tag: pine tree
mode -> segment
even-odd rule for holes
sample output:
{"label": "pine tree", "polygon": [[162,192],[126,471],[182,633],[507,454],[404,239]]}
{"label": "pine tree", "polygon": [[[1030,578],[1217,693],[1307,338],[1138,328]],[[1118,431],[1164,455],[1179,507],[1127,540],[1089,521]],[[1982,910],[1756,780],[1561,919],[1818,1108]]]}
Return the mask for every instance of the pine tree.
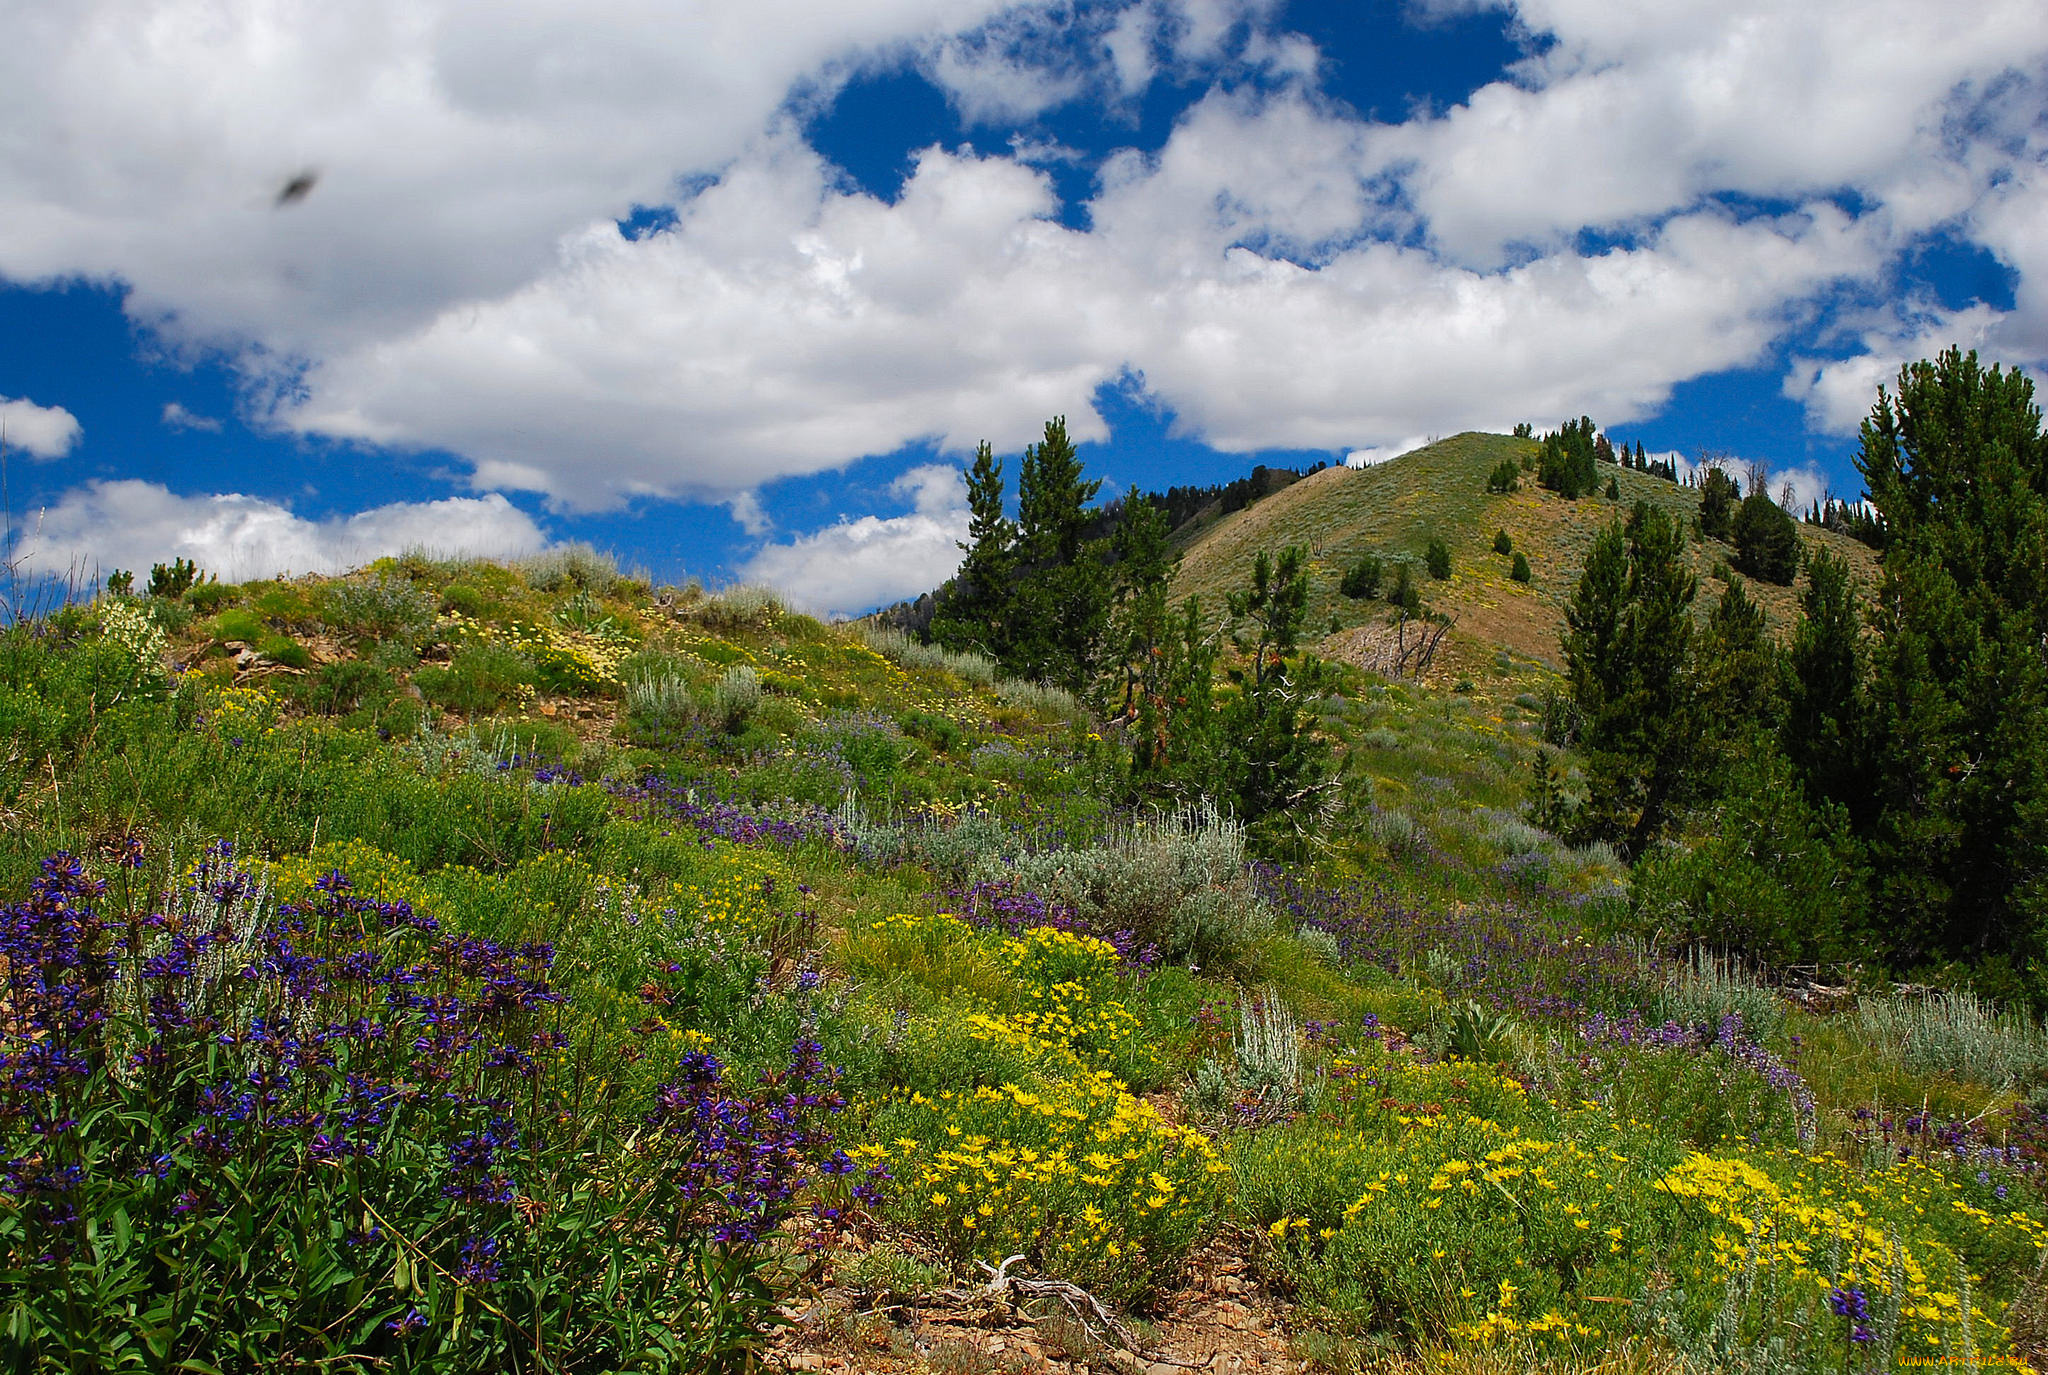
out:
{"label": "pine tree", "polygon": [[1735,566],[1747,575],[1782,586],[1790,586],[1797,574],[1800,556],[1800,543],[1796,523],[1788,512],[1762,491],[1753,491],[1736,510],[1729,529],[1736,548]]}
{"label": "pine tree", "polygon": [[1730,536],[1733,514],[1741,495],[1740,483],[1719,465],[1705,467],[1699,484],[1700,498],[1698,520],[1701,532],[1709,538],[1725,540]]}
{"label": "pine tree", "polygon": [[986,441],[980,443],[966,479],[970,517],[969,542],[958,545],[966,554],[928,629],[929,640],[951,650],[980,652],[1007,663],[1015,617],[1015,528],[1004,515],[1004,482],[1001,464]]}
{"label": "pine tree", "polygon": [[1864,765],[1862,616],[1847,563],[1824,548],[1815,555],[1801,602],[1802,612],[1788,656],[1787,710],[1783,736],[1784,750],[1798,770],[1814,800],[1836,803],[1863,820],[1870,795]]}
{"label": "pine tree", "polygon": [[1152,678],[1170,626],[1166,587],[1174,558],[1163,508],[1135,490],[1125,502],[1111,541],[1114,563],[1109,655],[1115,680],[1107,685],[1113,699],[1107,703],[1112,715],[1134,720],[1139,698],[1158,689]]}
{"label": "pine tree", "polygon": [[2048,637],[2048,444],[2029,378],[1953,350],[1900,371],[1896,399],[1882,391],[1862,431],[1858,465],[1886,530],[1883,585],[1874,615],[1868,703],[1875,814],[1870,829],[1874,909],[1894,915],[1907,942],[1902,957],[2007,955],[2039,961],[2048,923]]}
{"label": "pine tree", "polygon": [[1079,692],[1091,681],[1110,602],[1110,572],[1100,549],[1089,547],[1084,538],[1090,518],[1085,508],[1099,490],[1101,481],[1083,481],[1083,466],[1066,430],[1064,416],[1047,421],[1041,443],[1027,448],[1020,468],[1016,580],[1017,611],[1008,662],[1020,675],[1047,680]]}
{"label": "pine tree", "polygon": [[1309,654],[1292,666],[1286,658],[1297,646],[1309,596],[1306,550],[1297,545],[1283,550],[1277,563],[1263,550],[1256,555],[1250,588],[1228,596],[1234,640],[1249,665],[1240,676],[1240,692],[1223,714],[1222,732],[1229,745],[1231,801],[1243,821],[1270,834],[1300,822],[1298,807],[1318,791],[1328,775],[1328,748],[1312,731],[1303,703],[1323,678],[1320,664]]}
{"label": "pine tree", "polygon": [[1702,727],[1691,647],[1693,625],[1689,609],[1698,585],[1684,561],[1684,535],[1679,526],[1659,509],[1639,501],[1625,525],[1617,521],[1596,538],[1567,615],[1564,653],[1574,701],[1583,722],[1580,743],[1586,762],[1588,800],[1581,813],[1580,831],[1587,837],[1611,841],[1633,858],[1668,828],[1696,782]]}

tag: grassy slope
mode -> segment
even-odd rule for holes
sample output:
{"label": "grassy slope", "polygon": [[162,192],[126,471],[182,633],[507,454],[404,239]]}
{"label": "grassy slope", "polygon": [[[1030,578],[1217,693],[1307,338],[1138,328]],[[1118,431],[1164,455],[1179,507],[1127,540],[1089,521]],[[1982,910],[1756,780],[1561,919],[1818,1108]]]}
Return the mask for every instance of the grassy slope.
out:
{"label": "grassy slope", "polygon": [[[558,939],[587,983],[631,990],[652,973],[643,951],[590,939],[611,887],[663,878],[705,884],[755,854],[801,885],[817,923],[777,967],[816,966],[836,1012],[820,1031],[830,1054],[854,1066],[842,1141],[898,1151],[903,1187],[877,1227],[845,1240],[817,1309],[849,1323],[803,1339],[830,1351],[899,1344],[875,1297],[970,1280],[973,1240],[917,1195],[906,1131],[947,1132],[946,1118],[905,1126],[900,1090],[961,1091],[990,1080],[1046,1087],[1041,1071],[970,1030],[972,1015],[1036,1013],[998,936],[933,927],[983,847],[955,819],[979,811],[1040,851],[1081,853],[1106,838],[1136,834],[1099,737],[1058,695],[996,682],[987,665],[890,644],[879,655],[854,632],[741,600],[681,604],[621,579],[580,594],[500,567],[419,564],[385,566],[389,585],[421,598],[421,618],[403,635],[348,634],[332,581],[255,585],[229,594],[173,632],[170,657],[198,669],[179,688],[209,705],[198,717],[138,704],[48,726],[49,757],[9,760],[4,882],[18,893],[36,855],[61,843],[105,859],[133,827],[164,854],[231,830],[256,854],[300,855],[311,841],[354,840],[410,861],[426,902],[458,928]],[[1357,762],[1362,795],[1330,824],[1327,851],[1291,869],[1306,886],[1341,889],[1332,906],[1272,898],[1276,927],[1227,960],[1101,983],[1105,1055],[1130,1053],[1148,1097],[1218,1138],[1232,1170],[1224,1250],[1199,1253],[1196,1282],[1217,1262],[1271,1280],[1270,1309],[1304,1354],[1339,1369],[1366,1352],[1415,1345],[1411,1326],[1479,1318],[1521,1258],[1474,1266],[1477,1303],[1445,1290],[1421,1310],[1353,1295],[1314,1256],[1340,1230],[1378,1246],[1370,1219],[1350,1229],[1345,1208],[1379,1171],[1428,1160],[1441,1105],[1493,1114],[1531,1135],[1624,1141],[1612,1184],[1635,1202],[1602,1218],[1632,1238],[1595,1280],[1582,1317],[1669,1274],[1634,1269],[1634,1255],[1704,1245],[1715,1224],[1666,1202],[1657,1182],[1688,1145],[1790,1172],[1799,1162],[1719,1135],[1724,1130],[1787,1140],[1782,1098],[1714,1056],[1607,1056],[1599,1076],[1572,1058],[1577,1011],[1545,1011],[1557,997],[1610,1013],[1709,1020],[1727,1002],[1755,1009],[1758,1037],[1799,1064],[1819,1099],[1819,1141],[1861,1162],[1857,1107],[2001,1119],[2017,1095],[1971,1043],[1916,1063],[1870,1037],[1854,1015],[1816,1016],[1754,988],[1668,969],[1605,930],[1618,871],[1598,854],[1572,853],[1519,821],[1531,724],[1515,703],[1347,676],[1347,690],[1320,703],[1324,727]],[[1411,556],[1447,525],[1463,573],[1442,599],[1526,598],[1518,630],[1554,617],[1565,575],[1541,572],[1534,592],[1507,585],[1486,547],[1503,523],[1543,570],[1573,564],[1608,503],[1484,495],[1476,478],[1512,440],[1463,435],[1377,470],[1319,474],[1223,524],[1191,552],[1181,588],[1214,596],[1269,537],[1313,540],[1325,579],[1363,550]],[[666,733],[633,723],[617,676],[590,690],[513,691],[471,723],[413,694],[450,691],[462,606],[476,623],[563,627],[609,621],[638,654],[619,671],[672,676],[703,714],[730,666],[753,665],[764,690],[742,722]],[[1194,1081],[1207,1062],[1231,1063],[1231,1033],[1260,993],[1334,1024],[1299,1047],[1322,1107],[1255,1130],[1200,1107]],[[752,808],[813,819],[853,793],[872,819],[858,845],[669,845],[595,783],[626,784],[651,770]],[[254,629],[238,610],[322,660],[382,665],[375,689],[349,707],[315,690],[326,666],[299,675],[234,655],[227,637]],[[1477,1048],[1560,1105],[1526,1108],[1495,1067],[1447,1062],[1448,1010],[1474,998],[1518,1012],[1508,1029]],[[2000,1173],[2014,1195],[1993,1197],[1957,1162],[1929,1204],[2040,1211],[2030,1166]],[[1451,1233],[1417,1212],[1380,1259],[1465,1253],[1492,1214]],[[263,685],[284,699],[275,732],[230,725],[218,692]],[[2033,1262],[2015,1245],[1974,1259],[1999,1312]],[[519,884],[569,856],[590,869],[589,886],[536,904]],[[1116,1196],[1048,1189],[1002,1207],[1057,1219]],[[1620,1346],[1619,1328],[1546,1353],[1561,1371],[1590,1369]],[[1532,1368],[1538,1347],[1472,1342],[1463,1369]],[[700,1024],[723,1054],[762,1039],[738,1016]],[[996,1369],[977,1345],[948,1364],[909,1356],[870,1369]],[[533,754],[574,764],[590,784],[538,787]],[[1559,1235],[1528,1246],[1539,1269],[1571,1251],[1574,1223],[1558,1214]],[[1348,1056],[1388,1082],[1354,1103],[1340,1061]],[[1129,862],[1120,892],[1136,909],[1161,871]],[[1691,493],[1624,473],[1626,486],[1683,507]],[[0,704],[26,720],[75,687]],[[1935,1175],[1874,1168],[1869,1178],[1933,1189]],[[1071,1273],[1097,1289],[1118,1279],[1082,1254]],[[421,741],[464,742],[460,757],[430,767]],[[1355,1274],[1393,1269],[1356,1249],[1340,1253]],[[1722,1293],[1718,1274],[1690,1282],[1710,1309]],[[2014,1035],[2032,1064],[2048,1063],[2038,1035]],[[26,665],[59,652],[41,641],[17,647]],[[909,1053],[878,1062],[871,1048],[902,1039]],[[1176,1295],[1140,1299],[1166,1323]],[[897,912],[920,922],[909,936],[889,934]],[[514,748],[529,759],[504,771],[492,763]],[[1213,893],[1242,904],[1234,874]]]}
{"label": "grassy slope", "polygon": [[[1309,548],[1314,579],[1308,625],[1318,630],[1351,628],[1382,617],[1382,604],[1346,600],[1335,590],[1346,566],[1367,553],[1413,562],[1429,604],[1457,618],[1457,647],[1440,662],[1441,677],[1463,676],[1500,649],[1555,665],[1563,612],[1594,536],[1636,500],[1646,500],[1689,522],[1697,510],[1697,491],[1629,470],[1603,469],[1618,480],[1622,500],[1613,504],[1598,496],[1570,502],[1536,487],[1528,474],[1521,492],[1500,497],[1484,491],[1486,474],[1504,458],[1518,461],[1539,451],[1531,440],[1468,431],[1362,471],[1335,467],[1301,481],[1204,531],[1188,548],[1175,578],[1174,597],[1199,596],[1205,607],[1219,608],[1226,590],[1244,585],[1257,552],[1300,542]],[[1877,565],[1870,549],[1854,540],[1802,524],[1799,532],[1809,550],[1823,546],[1848,559],[1860,580],[1874,585]],[[1750,581],[1749,592],[1765,608],[1773,632],[1786,636],[1796,622],[1803,577],[1788,589]],[[1701,609],[1711,608],[1720,586],[1710,577],[1717,563],[1733,556],[1732,547],[1711,540],[1691,546],[1694,569],[1702,576]],[[1420,561],[1432,536],[1444,537],[1453,553],[1453,575],[1447,584],[1428,582]],[[1503,528],[1530,560],[1535,580],[1524,586],[1509,579],[1510,558],[1493,553],[1494,535]],[[1342,636],[1332,636],[1324,651],[1343,658]]]}

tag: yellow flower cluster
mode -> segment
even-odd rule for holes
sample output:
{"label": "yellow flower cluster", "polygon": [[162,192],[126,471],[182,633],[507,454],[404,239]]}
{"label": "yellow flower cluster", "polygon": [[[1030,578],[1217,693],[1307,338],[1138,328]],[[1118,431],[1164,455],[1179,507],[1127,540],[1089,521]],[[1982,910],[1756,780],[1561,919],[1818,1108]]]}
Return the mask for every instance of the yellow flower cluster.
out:
{"label": "yellow flower cluster", "polygon": [[358,838],[343,841],[322,843],[303,855],[281,857],[267,865],[272,892],[280,902],[304,903],[314,898],[316,881],[331,871],[340,871],[351,880],[353,894],[373,901],[410,903],[423,912],[436,906],[420,876],[410,863]]}
{"label": "yellow flower cluster", "polygon": [[202,728],[224,739],[247,738],[274,730],[279,716],[279,698],[260,687],[237,687],[208,684],[203,691],[201,714]]}
{"label": "yellow flower cluster", "polygon": [[993,1261],[1021,1252],[1052,1273],[1124,1302],[1152,1293],[1173,1275],[1220,1202],[1228,1168],[1202,1133],[1172,1125],[1105,1071],[1078,1069],[1071,1077],[1029,1086],[1009,1084],[929,1097],[914,1093],[883,1115],[897,1134],[883,1149],[899,1183],[901,1210],[955,1256]]}
{"label": "yellow flower cluster", "polygon": [[543,674],[580,690],[594,691],[620,687],[619,667],[635,646],[622,632],[594,634],[556,625],[515,623],[503,626],[476,620],[457,611],[444,616],[439,628],[450,640],[467,637],[505,647],[529,661]]}
{"label": "yellow flower cluster", "polygon": [[2048,1230],[2024,1215],[1993,1215],[1959,1200],[1940,1172],[1914,1162],[1875,1172],[1858,1171],[1830,1153],[1769,1152],[1754,1161],[1694,1152],[1658,1181],[1662,1189],[1712,1219],[1693,1265],[1698,1278],[1712,1280],[1754,1264],[1770,1266],[1789,1280],[1825,1292],[1839,1286],[1896,1298],[1901,1306],[1901,1351],[1963,1350],[1966,1325],[1986,1350],[2003,1345],[2009,1334],[1974,1304],[1968,1316],[1953,1286],[1961,1262],[1955,1249],[1929,1226],[1961,1223],[1967,1248],[2003,1251],[2017,1246],[2030,1256],[2048,1241]]}
{"label": "yellow flower cluster", "polygon": [[766,934],[774,916],[783,908],[785,893],[794,893],[793,880],[782,861],[770,851],[715,841],[704,869],[686,882],[677,882],[664,892],[650,894],[650,906],[661,909],[673,906],[680,915],[689,915],[704,926],[758,939]]}

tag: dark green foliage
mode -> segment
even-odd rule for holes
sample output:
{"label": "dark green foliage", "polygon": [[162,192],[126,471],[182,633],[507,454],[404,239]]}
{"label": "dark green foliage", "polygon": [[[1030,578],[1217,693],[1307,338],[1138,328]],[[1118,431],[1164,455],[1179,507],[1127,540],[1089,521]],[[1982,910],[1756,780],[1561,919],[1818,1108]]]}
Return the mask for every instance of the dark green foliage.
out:
{"label": "dark green foliage", "polygon": [[1438,580],[1446,580],[1451,576],[1452,560],[1448,545],[1441,537],[1432,537],[1426,548],[1425,563],[1432,578]]}
{"label": "dark green foliage", "polygon": [[1093,679],[1098,643],[1106,626],[1111,588],[1109,571],[1100,546],[1083,542],[1090,518],[1085,508],[1099,490],[1100,480],[1083,481],[1083,467],[1061,416],[1046,422],[1042,442],[1025,450],[1019,481],[1017,621],[1005,661],[1022,676],[1049,681],[1079,692]]}
{"label": "dark green foliage", "polygon": [[311,709],[327,715],[346,715],[366,706],[375,706],[395,696],[397,688],[390,675],[374,665],[358,659],[346,659],[323,666],[317,675],[309,679],[303,698]]}
{"label": "dark green foliage", "polygon": [[1515,438],[1533,438],[1533,425],[1529,422],[1519,422],[1513,428],[1512,433]]}
{"label": "dark green foliage", "polygon": [[1782,586],[1790,585],[1797,575],[1800,556],[1800,544],[1796,524],[1790,514],[1760,490],[1744,499],[1733,517],[1731,532],[1737,551],[1733,566],[1747,575]]}
{"label": "dark green foliage", "polygon": [[1412,616],[1418,614],[1421,608],[1421,595],[1413,576],[1412,566],[1404,561],[1395,565],[1394,580],[1387,593],[1386,601]]}
{"label": "dark green foliage", "polygon": [[1303,821],[1299,808],[1320,791],[1329,774],[1329,747],[1314,734],[1302,700],[1321,683],[1322,667],[1311,655],[1290,666],[1286,657],[1296,649],[1309,595],[1306,550],[1297,545],[1284,549],[1276,562],[1262,550],[1256,557],[1250,587],[1229,597],[1236,647],[1247,657],[1248,667],[1239,675],[1240,692],[1223,711],[1222,734],[1232,750],[1229,762],[1230,798],[1238,815],[1257,831],[1271,836]]}
{"label": "dark green foliage", "polygon": [[146,591],[150,597],[180,598],[196,584],[208,580],[202,577],[196,563],[179,556],[171,565],[157,564],[153,565]]}
{"label": "dark green foliage", "polygon": [[1829,497],[1814,504],[1804,519],[1807,523],[1854,538],[1872,548],[1882,550],[1885,544],[1885,525],[1875,509],[1865,503],[1850,504]]}
{"label": "dark green foliage", "polygon": [[1511,580],[1525,584],[1532,581],[1532,570],[1525,553],[1517,552],[1514,557],[1510,573]]}
{"label": "dark green foliage", "polygon": [[1639,502],[1627,522],[1610,525],[1595,541],[1567,615],[1564,645],[1568,679],[1582,723],[1580,738],[1589,795],[1577,825],[1584,837],[1611,841],[1631,856],[1640,853],[1670,825],[1693,784],[1702,731],[1691,653],[1693,626],[1689,611],[1697,583],[1683,561],[1683,533],[1662,510]]}
{"label": "dark green foliage", "polygon": [[968,554],[929,626],[929,638],[946,648],[987,653],[1019,677],[1046,680],[1078,692],[1093,680],[1111,608],[1112,580],[1106,543],[1089,538],[1090,527],[1101,518],[1087,509],[1101,482],[1082,480],[1082,465],[1061,416],[1046,422],[1042,442],[1027,448],[1019,472],[1019,519],[1013,524],[1004,518],[1002,468],[984,442],[968,475],[971,542],[963,547]]}
{"label": "dark green foliage", "polygon": [[1340,583],[1340,591],[1344,596],[1354,599],[1370,599],[1378,595],[1384,579],[1385,569],[1384,561],[1376,555],[1367,554],[1362,556],[1347,568]]}
{"label": "dark green foliage", "polygon": [[965,732],[958,724],[943,716],[923,711],[910,711],[897,716],[897,724],[906,734],[927,744],[937,753],[945,753],[957,747],[965,738]]}
{"label": "dark green foliage", "polygon": [[1646,856],[1637,873],[1631,901],[1640,928],[1685,942],[1701,942],[1771,965],[1831,961],[1862,954],[1862,889],[1846,814],[1830,804],[1809,804],[1794,768],[1764,737],[1756,737],[1753,748],[1734,756],[1720,783],[1720,800],[1701,815],[1700,838],[1690,849],[1660,848]]}
{"label": "dark green foliage", "polygon": [[1216,794],[1217,761],[1227,750],[1213,702],[1217,641],[1205,628],[1197,599],[1190,597],[1177,613],[1163,614],[1153,650],[1136,663],[1121,715],[1128,724],[1133,779],[1146,791],[1182,798]]}
{"label": "dark green foliage", "polygon": [[1539,485],[1557,492],[1569,500],[1594,492],[1597,485],[1596,431],[1590,417],[1582,417],[1544,436],[1542,456],[1537,468]]}
{"label": "dark green foliage", "polygon": [[1802,595],[1802,613],[1788,657],[1787,709],[1783,735],[1785,753],[1796,765],[1810,795],[1818,801],[1831,802],[1860,814],[1868,799],[1864,736],[1862,618],[1847,564],[1823,548],[1811,563],[1808,586]]}
{"label": "dark green foliage", "polygon": [[134,584],[134,572],[117,569],[107,577],[106,588],[109,593],[118,596],[132,595]]}
{"label": "dark green foliage", "polygon": [[1875,909],[1895,922],[1901,957],[2010,955],[2024,962],[2041,958],[2048,928],[2048,679],[2048,462],[2048,446],[2029,379],[1952,350],[1901,370],[1896,398],[1882,392],[1862,431],[1858,464],[1887,533],[1883,586],[1874,610],[1868,702],[1873,801],[1868,831]]}
{"label": "dark green foliage", "polygon": [[984,440],[967,475],[970,541],[960,546],[966,554],[929,628],[929,640],[949,650],[983,652],[1003,663],[1014,618],[1015,527],[1005,518],[1003,466]]}
{"label": "dark green foliage", "polygon": [[1507,494],[1515,492],[1519,487],[1519,468],[1513,459],[1504,459],[1489,472],[1485,489],[1492,494]]}
{"label": "dark green foliage", "polygon": [[1731,579],[1709,619],[1701,649],[1699,681],[1704,707],[1723,733],[1745,724],[1769,731],[1775,729],[1780,706],[1779,655],[1768,636],[1765,612],[1751,600],[1741,579]]}
{"label": "dark green foliage", "polygon": [[1605,498],[1610,501],[1619,501],[1620,493],[1617,479],[1610,476],[1605,489]]}
{"label": "dark green foliage", "polygon": [[1698,520],[1701,532],[1709,538],[1726,540],[1730,537],[1734,510],[1740,498],[1740,483],[1721,466],[1711,464],[1706,466],[1699,482],[1700,501]]}
{"label": "dark green foliage", "polygon": [[1111,540],[1114,574],[1108,655],[1110,671],[1104,683],[1106,712],[1130,720],[1135,719],[1140,696],[1156,689],[1155,667],[1173,631],[1167,600],[1168,580],[1177,555],[1171,548],[1166,514],[1159,504],[1135,492],[1125,504]]}
{"label": "dark green foliage", "polygon": [[1513,542],[1505,529],[1497,530],[1492,546],[1495,553],[1504,556],[1510,555],[1513,551]]}

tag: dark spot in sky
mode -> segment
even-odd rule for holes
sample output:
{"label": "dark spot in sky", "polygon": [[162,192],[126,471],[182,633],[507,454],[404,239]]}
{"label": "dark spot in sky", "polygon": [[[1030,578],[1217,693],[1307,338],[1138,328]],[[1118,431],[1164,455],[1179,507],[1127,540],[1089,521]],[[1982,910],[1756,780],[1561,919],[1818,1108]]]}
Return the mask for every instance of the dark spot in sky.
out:
{"label": "dark spot in sky", "polygon": [[274,208],[280,209],[297,203],[305,199],[315,187],[319,179],[318,170],[307,169],[290,178],[278,192],[274,201]]}

